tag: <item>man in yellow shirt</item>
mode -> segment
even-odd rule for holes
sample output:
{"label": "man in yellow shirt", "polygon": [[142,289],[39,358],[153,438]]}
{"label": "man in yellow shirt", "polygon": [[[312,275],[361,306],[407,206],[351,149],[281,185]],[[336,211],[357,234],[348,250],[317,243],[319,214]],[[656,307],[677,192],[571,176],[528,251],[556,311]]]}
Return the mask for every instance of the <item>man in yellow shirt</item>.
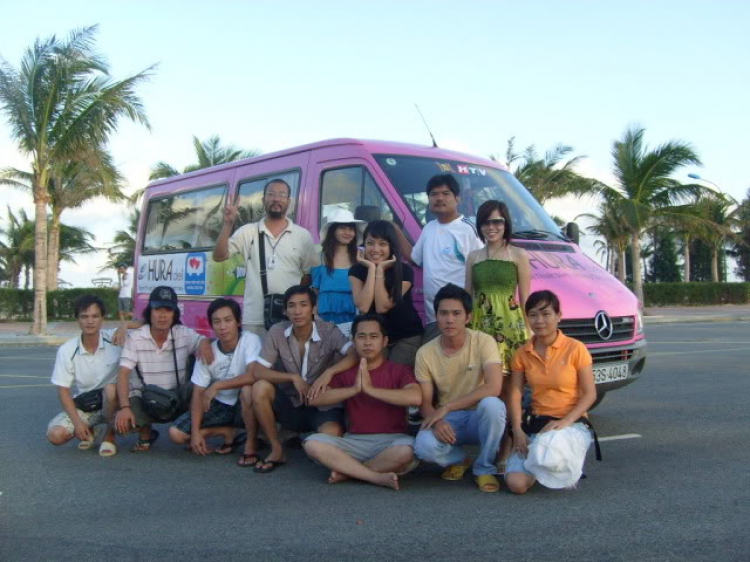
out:
{"label": "man in yellow shirt", "polygon": [[505,407],[498,397],[502,387],[502,362],[496,342],[490,335],[466,328],[471,318],[472,298],[464,289],[449,283],[438,291],[435,297],[434,306],[441,336],[420,347],[416,357],[415,374],[423,393],[421,411],[424,421],[415,441],[415,453],[420,459],[447,467],[443,474],[445,480],[460,480],[471,464],[461,445],[479,445],[479,453],[473,465],[473,473],[481,491],[496,492],[499,488],[499,483],[493,474],[496,470],[494,463],[505,426],[506,412]]}

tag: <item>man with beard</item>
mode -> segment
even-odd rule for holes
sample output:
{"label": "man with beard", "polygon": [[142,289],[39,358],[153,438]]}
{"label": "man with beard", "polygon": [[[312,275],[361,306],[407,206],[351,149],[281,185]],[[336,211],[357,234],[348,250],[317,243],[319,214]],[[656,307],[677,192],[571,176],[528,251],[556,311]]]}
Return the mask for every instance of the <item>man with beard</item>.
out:
{"label": "man with beard", "polygon": [[221,262],[236,254],[241,254],[246,263],[246,278],[243,309],[243,329],[264,338],[266,334],[264,323],[264,294],[260,279],[261,273],[259,247],[263,242],[266,264],[267,294],[283,295],[289,287],[300,284],[310,285],[310,268],[317,264],[317,256],[311,236],[307,230],[294,224],[286,215],[291,201],[291,188],[283,179],[272,179],[265,185],[263,199],[265,216],[261,221],[243,226],[229,237],[239,212],[238,206],[227,205],[224,212],[224,222],[213,252],[214,261]]}

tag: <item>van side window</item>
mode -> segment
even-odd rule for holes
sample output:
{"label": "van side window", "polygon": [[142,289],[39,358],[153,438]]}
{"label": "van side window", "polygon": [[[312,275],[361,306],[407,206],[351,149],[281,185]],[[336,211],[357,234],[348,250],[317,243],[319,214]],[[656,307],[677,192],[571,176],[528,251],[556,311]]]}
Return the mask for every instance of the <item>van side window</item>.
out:
{"label": "van side window", "polygon": [[321,208],[320,226],[322,226],[327,222],[327,218],[332,211],[339,208],[348,210],[354,214],[356,218],[369,222],[378,219],[393,221],[393,212],[380,190],[372,175],[363,166],[354,166],[352,167],[340,168],[324,171],[322,179]]}
{"label": "van side window", "polygon": [[148,252],[187,251],[200,248],[210,248],[214,246],[222,225],[224,201],[226,186],[216,186],[154,199],[149,202],[143,251]]}
{"label": "van side window", "polygon": [[291,197],[287,216],[293,221],[295,220],[296,208],[296,202],[299,189],[300,175],[300,171],[289,171],[281,173],[275,174],[264,177],[240,182],[239,187],[239,195],[237,201],[239,208],[239,217],[235,224],[234,231],[243,225],[260,221],[264,214],[263,197],[263,189],[267,182],[272,179],[281,179],[291,186]]}

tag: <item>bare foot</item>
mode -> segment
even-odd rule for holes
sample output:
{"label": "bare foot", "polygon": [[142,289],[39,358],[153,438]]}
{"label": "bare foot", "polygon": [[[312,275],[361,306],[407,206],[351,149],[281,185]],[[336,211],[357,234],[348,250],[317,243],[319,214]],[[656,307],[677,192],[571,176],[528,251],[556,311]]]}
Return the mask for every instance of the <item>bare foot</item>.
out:
{"label": "bare foot", "polygon": [[334,484],[346,481],[350,479],[347,475],[333,471],[331,471],[328,480],[328,484]]}
{"label": "bare foot", "polygon": [[395,490],[399,490],[398,474],[391,472],[387,473],[379,474],[377,478],[371,483],[385,487],[391,488]]}

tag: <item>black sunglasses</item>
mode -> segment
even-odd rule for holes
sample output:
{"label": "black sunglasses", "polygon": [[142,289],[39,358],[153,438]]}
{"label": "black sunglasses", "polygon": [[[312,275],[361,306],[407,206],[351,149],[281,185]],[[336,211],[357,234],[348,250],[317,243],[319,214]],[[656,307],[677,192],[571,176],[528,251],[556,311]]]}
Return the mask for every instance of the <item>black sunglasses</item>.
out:
{"label": "black sunglasses", "polygon": [[492,219],[488,219],[483,222],[482,226],[493,226],[498,227],[504,225],[506,221],[505,220],[504,218],[496,218]]}

